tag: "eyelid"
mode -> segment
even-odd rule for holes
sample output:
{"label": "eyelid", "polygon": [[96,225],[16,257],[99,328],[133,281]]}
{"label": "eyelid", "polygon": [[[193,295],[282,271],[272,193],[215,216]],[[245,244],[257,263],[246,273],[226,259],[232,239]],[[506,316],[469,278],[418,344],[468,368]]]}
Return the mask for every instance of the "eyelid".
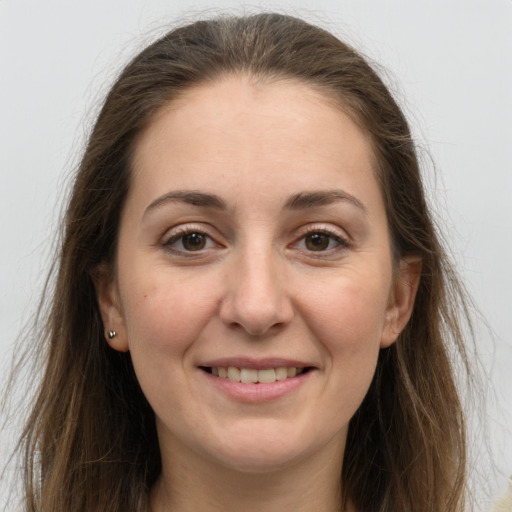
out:
{"label": "eyelid", "polygon": [[344,231],[339,228],[337,229],[328,224],[320,223],[316,224],[310,224],[299,231],[299,234],[291,245],[292,247],[296,246],[308,236],[308,235],[317,233],[324,234],[329,236],[338,243],[337,247],[322,251],[306,251],[309,255],[317,258],[328,257],[328,256],[345,250],[351,247],[351,241],[349,236]]}
{"label": "eyelid", "polygon": [[[216,231],[213,227],[206,223],[196,223],[192,222],[187,224],[181,224],[173,227],[166,231],[161,240],[160,244],[165,250],[180,255],[199,256],[207,251],[217,248],[222,248],[223,244],[219,240],[220,236],[216,236]],[[341,229],[326,223],[314,223],[300,228],[289,247],[293,249],[302,250],[312,257],[318,258],[327,257],[345,250],[351,247],[351,241],[349,235]],[[308,235],[316,233],[325,234],[337,243],[336,247],[320,251],[316,251],[305,249],[301,249],[297,247]],[[183,237],[192,233],[198,233],[207,237],[214,246],[207,247],[193,251],[170,246]]]}
{"label": "eyelid", "polygon": [[341,239],[344,243],[349,244],[350,242],[350,238],[348,234],[343,230],[341,228],[335,227],[330,224],[326,223],[312,223],[304,227],[300,232],[299,236],[302,237],[306,236],[312,233],[325,233],[333,236],[333,237]]}
{"label": "eyelid", "polygon": [[208,224],[198,223],[191,223],[187,224],[181,224],[167,230],[161,240],[160,245],[166,250],[180,255],[197,256],[213,248],[209,247],[195,251],[188,251],[184,249],[179,249],[171,246],[171,244],[177,241],[181,238],[192,233],[197,233],[202,235],[211,240],[216,247],[221,247],[222,245],[218,240],[218,238],[212,233],[213,229]]}
{"label": "eyelid", "polygon": [[169,229],[165,233],[162,237],[162,243],[164,244],[169,242],[173,238],[181,236],[193,232],[197,232],[211,237],[209,228],[205,228],[205,225],[200,223],[187,223],[185,224],[180,224]]}
{"label": "eyelid", "polygon": [[341,228],[335,227],[328,223],[311,223],[304,227],[301,233],[302,236],[306,235],[310,233],[320,232],[324,232],[348,240],[348,235]]}

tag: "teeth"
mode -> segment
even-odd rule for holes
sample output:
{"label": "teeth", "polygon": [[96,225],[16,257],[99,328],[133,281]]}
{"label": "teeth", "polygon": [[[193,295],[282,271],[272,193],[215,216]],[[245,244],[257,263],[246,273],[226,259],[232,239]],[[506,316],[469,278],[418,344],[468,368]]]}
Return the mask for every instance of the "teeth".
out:
{"label": "teeth", "polygon": [[281,367],[258,370],[256,369],[251,369],[231,367],[226,368],[222,367],[212,367],[211,370],[212,375],[222,378],[226,378],[234,382],[251,383],[272,383],[276,381],[280,381],[300,375],[304,370],[304,368],[288,367]]}
{"label": "teeth", "polygon": [[235,382],[240,382],[241,380],[241,373],[239,369],[234,367],[229,367],[227,371],[227,378],[232,381]]}
{"label": "teeth", "polygon": [[240,372],[241,382],[246,383],[254,383],[258,382],[258,370],[254,369],[241,369]]}
{"label": "teeth", "polygon": [[276,377],[275,370],[273,369],[267,369],[263,370],[259,370],[258,373],[258,381],[262,383],[271,383],[276,381]]}
{"label": "teeth", "polygon": [[297,374],[297,369],[293,367],[289,367],[288,369],[287,367],[287,377],[295,377]]}
{"label": "teeth", "polygon": [[275,369],[276,380],[280,381],[281,380],[285,380],[287,377],[287,368],[285,367],[280,367]]}

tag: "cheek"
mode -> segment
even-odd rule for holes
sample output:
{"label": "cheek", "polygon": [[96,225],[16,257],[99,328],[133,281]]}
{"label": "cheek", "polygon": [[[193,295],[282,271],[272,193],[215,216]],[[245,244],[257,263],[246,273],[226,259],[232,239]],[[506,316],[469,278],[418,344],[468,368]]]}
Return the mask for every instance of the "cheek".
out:
{"label": "cheek", "polygon": [[380,290],[370,290],[357,283],[350,284],[345,281],[338,286],[332,285],[327,292],[319,293],[316,299],[311,295],[309,304],[308,322],[323,356],[324,364],[329,376],[323,393],[326,401],[331,404],[326,422],[335,425],[347,425],[365,397],[374,375],[378,357],[387,301]]}
{"label": "cheek", "polygon": [[386,284],[375,278],[375,285],[368,287],[368,280],[352,279],[347,278],[332,282],[326,287],[311,291],[307,304],[303,304],[303,308],[307,315],[307,321],[323,355],[325,365],[332,373],[332,386],[331,390],[333,394],[342,392],[346,400],[352,404],[351,408],[355,411],[364,397],[373,377],[380,348],[381,337],[384,328],[387,301]]}
{"label": "cheek", "polygon": [[[125,289],[130,291],[123,295],[123,309],[130,353],[136,375],[143,392],[156,413],[171,410],[180,415],[186,414],[187,404],[181,398],[190,394],[184,368],[190,366],[188,359],[193,347],[205,326],[211,319],[216,307],[217,298],[206,292],[213,287],[196,287],[177,276],[164,272],[159,272],[152,276],[146,272],[143,279],[131,279]],[[177,390],[173,394],[170,390]]]}
{"label": "cheek", "polygon": [[196,282],[181,278],[171,273],[159,272],[154,277],[147,274],[136,283],[130,282],[126,288],[131,292],[124,295],[123,310],[127,329],[129,346],[133,357],[143,350],[147,354],[154,354],[158,359],[165,353],[177,355],[185,352],[190,345],[196,340],[204,326],[211,318],[214,313],[218,300],[213,291],[219,288],[204,282],[198,287]]}
{"label": "cheek", "polygon": [[383,330],[388,296],[384,291],[386,287],[370,286],[357,280],[348,280],[341,280],[337,283],[330,282],[328,287],[314,290],[309,294],[309,300],[302,306],[310,323],[328,349],[335,352],[339,350],[354,352],[364,351],[365,347],[378,347]]}

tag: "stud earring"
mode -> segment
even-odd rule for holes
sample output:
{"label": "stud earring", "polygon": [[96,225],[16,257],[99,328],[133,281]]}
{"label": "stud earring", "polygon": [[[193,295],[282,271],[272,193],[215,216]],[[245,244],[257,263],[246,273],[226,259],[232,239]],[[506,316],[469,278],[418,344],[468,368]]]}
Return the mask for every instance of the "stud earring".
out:
{"label": "stud earring", "polygon": [[112,330],[108,332],[108,338],[111,340],[116,337],[117,333],[117,332]]}

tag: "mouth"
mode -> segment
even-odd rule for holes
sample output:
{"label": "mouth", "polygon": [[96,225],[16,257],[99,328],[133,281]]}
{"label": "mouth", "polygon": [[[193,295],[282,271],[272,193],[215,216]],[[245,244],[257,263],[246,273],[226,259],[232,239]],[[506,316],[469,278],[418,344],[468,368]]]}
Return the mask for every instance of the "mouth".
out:
{"label": "mouth", "polygon": [[247,384],[272,383],[279,381],[284,381],[295,378],[312,370],[312,367],[287,367],[281,366],[273,368],[255,369],[257,368],[240,368],[232,366],[225,367],[223,366],[200,366],[200,369],[213,376],[222,379],[226,379],[232,382]]}

